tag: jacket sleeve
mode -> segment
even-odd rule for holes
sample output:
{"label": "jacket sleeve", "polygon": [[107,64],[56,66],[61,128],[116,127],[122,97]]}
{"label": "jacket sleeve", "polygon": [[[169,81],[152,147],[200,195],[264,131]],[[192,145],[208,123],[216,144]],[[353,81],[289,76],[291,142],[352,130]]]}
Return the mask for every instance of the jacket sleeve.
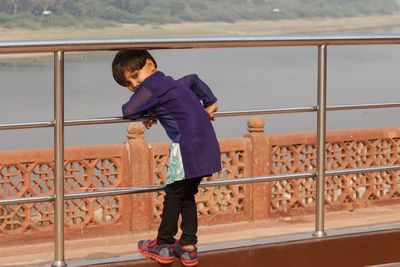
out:
{"label": "jacket sleeve", "polygon": [[150,90],[145,87],[140,87],[137,92],[130,97],[129,101],[122,105],[122,113],[124,117],[125,118],[133,120],[137,119],[146,114],[147,114],[148,109],[149,109],[155,105],[157,101],[156,96],[154,96]]}
{"label": "jacket sleeve", "polygon": [[198,76],[197,74],[190,74],[179,79],[178,82],[179,82],[185,85],[193,91],[196,95],[202,102],[204,107],[208,107],[209,106],[217,101],[217,99],[212,92],[208,85],[201,80]]}

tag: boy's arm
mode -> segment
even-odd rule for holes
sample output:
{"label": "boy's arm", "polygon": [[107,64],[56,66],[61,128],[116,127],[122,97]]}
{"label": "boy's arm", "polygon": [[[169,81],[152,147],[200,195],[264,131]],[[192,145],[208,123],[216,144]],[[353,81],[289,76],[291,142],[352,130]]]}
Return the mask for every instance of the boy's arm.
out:
{"label": "boy's arm", "polygon": [[211,90],[206,83],[205,83],[199,78],[197,74],[191,74],[178,79],[178,83],[179,82],[185,85],[193,91],[196,95],[202,102],[204,107],[206,108],[210,106],[215,103],[216,103],[217,99],[214,95]]}
{"label": "boy's arm", "polygon": [[146,114],[149,108],[150,108],[156,103],[156,99],[151,92],[151,91],[144,87],[143,87],[130,97],[129,101],[122,105],[122,113],[125,118],[132,119],[132,120],[137,119],[142,116]]}

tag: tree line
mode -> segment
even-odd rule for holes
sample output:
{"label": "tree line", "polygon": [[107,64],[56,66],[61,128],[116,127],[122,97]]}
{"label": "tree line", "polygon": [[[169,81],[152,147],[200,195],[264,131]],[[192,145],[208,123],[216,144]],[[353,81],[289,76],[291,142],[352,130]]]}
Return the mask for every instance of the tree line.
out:
{"label": "tree line", "polygon": [[392,14],[399,12],[399,6],[396,0],[0,0],[0,27],[25,27],[32,28],[46,26],[64,26],[97,27],[113,25],[119,23],[154,24],[208,21],[219,21],[232,22],[240,20],[263,20],[292,19],[318,17],[331,17],[335,18],[367,15]]}

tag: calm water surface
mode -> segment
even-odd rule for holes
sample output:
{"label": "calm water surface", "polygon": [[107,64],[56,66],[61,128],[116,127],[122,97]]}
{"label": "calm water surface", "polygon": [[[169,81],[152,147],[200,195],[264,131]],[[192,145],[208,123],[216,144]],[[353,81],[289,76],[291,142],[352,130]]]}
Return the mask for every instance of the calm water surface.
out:
{"label": "calm water surface", "polygon": [[[221,111],[308,106],[316,105],[317,79],[317,47],[277,47],[275,48],[242,48],[175,50],[156,50],[152,52],[158,63],[160,70],[176,78],[192,73],[196,73],[209,84],[218,98]],[[392,102],[400,102],[400,46],[345,46],[341,47],[328,47],[328,105]],[[65,71],[65,119],[75,119],[120,116],[121,104],[129,98],[129,91],[119,86],[113,81],[110,69],[113,54],[98,54],[98,56],[78,59],[66,54]],[[23,66],[0,66],[0,123],[10,123],[34,121],[50,121],[53,117],[53,78],[52,55],[49,55],[49,60],[42,63]],[[371,127],[400,126],[400,113],[398,109],[329,112],[327,118],[328,129]],[[112,124],[100,126],[82,126],[66,127],[66,145],[121,143],[125,141],[127,124]],[[51,147],[53,143],[53,129],[0,131],[0,150],[9,150],[42,147]],[[316,114],[312,113],[302,114],[270,115],[264,117],[266,121],[266,130],[270,133],[312,131],[316,129]],[[245,134],[247,117],[235,117],[233,118],[219,118],[214,124],[219,137],[237,137]],[[156,126],[146,133],[146,139],[150,141],[168,140],[161,126]]]}

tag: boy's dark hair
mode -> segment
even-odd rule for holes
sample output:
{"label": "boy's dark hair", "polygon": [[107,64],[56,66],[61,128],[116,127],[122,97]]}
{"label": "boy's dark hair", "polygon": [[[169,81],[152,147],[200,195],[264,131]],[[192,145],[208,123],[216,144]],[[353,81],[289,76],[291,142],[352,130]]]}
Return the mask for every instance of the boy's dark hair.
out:
{"label": "boy's dark hair", "polygon": [[142,69],[146,63],[147,58],[148,59],[152,60],[157,69],[157,63],[151,55],[147,50],[134,50],[128,49],[130,50],[121,50],[116,54],[112,63],[112,73],[115,81],[122,86],[126,86],[127,82],[125,78],[125,71],[134,71]]}

